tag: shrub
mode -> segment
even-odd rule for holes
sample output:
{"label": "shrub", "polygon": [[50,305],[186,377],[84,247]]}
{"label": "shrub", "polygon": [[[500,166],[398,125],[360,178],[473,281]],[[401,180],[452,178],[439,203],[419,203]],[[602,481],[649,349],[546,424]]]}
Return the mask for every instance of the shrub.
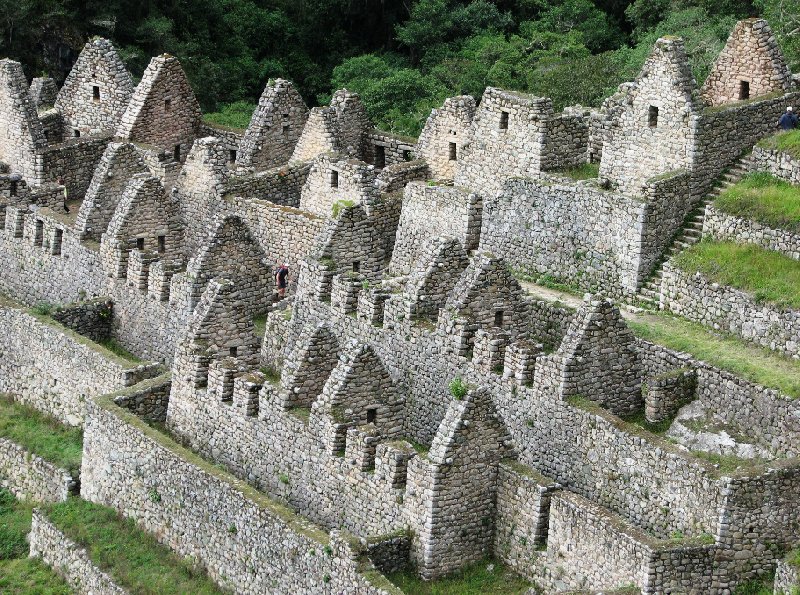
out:
{"label": "shrub", "polygon": [[470,388],[462,379],[461,377],[457,377],[450,383],[449,388],[451,395],[457,400],[461,400],[468,392]]}

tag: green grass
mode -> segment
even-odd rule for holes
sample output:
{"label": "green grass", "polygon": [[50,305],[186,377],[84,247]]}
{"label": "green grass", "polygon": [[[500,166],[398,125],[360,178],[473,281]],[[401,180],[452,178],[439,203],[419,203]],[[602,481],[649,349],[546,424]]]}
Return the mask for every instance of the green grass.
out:
{"label": "green grass", "polygon": [[6,490],[0,490],[0,593],[11,595],[67,595],[73,592],[64,582],[40,561],[27,558],[29,549],[26,539],[31,527],[32,505],[20,503]]}
{"label": "green grass", "polygon": [[678,255],[675,260],[676,266],[688,273],[699,271],[711,281],[743,290],[753,295],[757,302],[767,302],[782,307],[800,309],[800,261],[794,260],[775,252],[752,245],[745,245],[728,242],[701,241]]}
{"label": "green grass", "polygon": [[133,363],[142,363],[143,360],[139,358],[130,352],[115,339],[114,338],[110,338],[98,343],[119,357],[120,357]]}
{"label": "green grass", "polygon": [[560,170],[553,172],[573,179],[577,181],[597,178],[599,174],[600,163],[583,163],[581,165]]}
{"label": "green grass", "polygon": [[224,106],[217,112],[205,114],[203,118],[206,123],[236,130],[243,131],[248,126],[256,105],[245,101],[239,101]]}
{"label": "green grass", "polygon": [[800,188],[767,173],[760,172],[748,175],[735,185],[721,193],[714,203],[715,207],[725,213],[756,221],[767,226],[800,233]]}
{"label": "green grass", "polygon": [[757,145],[763,148],[771,149],[787,153],[795,157],[800,158],[800,129],[797,129],[779,133],[761,140]]}
{"label": "green grass", "polygon": [[34,409],[15,402],[8,396],[0,395],[0,436],[7,438],[46,460],[70,471],[76,478],[80,470],[83,446],[82,430],[76,428],[70,428],[49,417],[45,416]]}
{"label": "green grass", "polygon": [[733,591],[734,595],[773,595],[774,577],[770,576],[762,580],[753,580],[738,586]]}
{"label": "green grass", "polygon": [[740,469],[745,469],[762,466],[768,462],[764,459],[757,458],[749,459],[744,459],[731,455],[723,455],[701,451],[693,451],[693,455],[697,457],[705,460],[717,466],[721,473],[732,473]]}
{"label": "green grass", "polygon": [[[424,581],[411,572],[393,573],[388,576],[389,580],[404,592],[419,595],[480,595],[488,593],[496,595],[508,595],[525,593],[532,585],[500,563],[484,561],[470,566],[452,575],[433,581]],[[489,571],[490,563],[494,568]]]}
{"label": "green grass", "polygon": [[202,571],[196,569],[156,541],[154,537],[137,528],[133,520],[122,518],[112,509],[87,502],[78,498],[70,498],[67,502],[56,504],[47,509],[47,517],[69,537],[87,550],[92,561],[133,594],[150,594],[169,595],[181,593],[205,594],[222,592]]}
{"label": "green grass", "polygon": [[23,558],[10,560],[0,560],[0,593],[7,595],[71,595],[74,591],[48,567],[38,559]]}
{"label": "green grass", "polygon": [[254,331],[259,338],[263,338],[266,332],[267,314],[263,314],[253,317]]}
{"label": "green grass", "polygon": [[667,347],[674,350],[686,352],[703,361],[756,383],[779,390],[789,397],[800,398],[800,361],[794,360],[780,356],[766,349],[752,346],[730,336],[711,332],[701,325],[671,315],[637,315],[628,321],[630,328],[641,338]]}
{"label": "green grass", "polygon": [[668,418],[659,422],[651,422],[646,419],[644,411],[643,411],[627,416],[621,418],[628,423],[636,424],[654,434],[663,435],[669,430],[675,418]]}

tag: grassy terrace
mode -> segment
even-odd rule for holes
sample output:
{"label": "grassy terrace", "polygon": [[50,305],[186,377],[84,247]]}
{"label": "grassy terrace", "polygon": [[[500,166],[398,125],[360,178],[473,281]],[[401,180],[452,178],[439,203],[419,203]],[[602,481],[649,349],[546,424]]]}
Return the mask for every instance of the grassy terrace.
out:
{"label": "grassy terrace", "polygon": [[794,186],[769,174],[760,172],[748,175],[738,183],[720,194],[713,204],[721,211],[744,218],[753,220],[770,227],[784,229],[800,233],[800,188]]}
{"label": "grassy terrace", "polygon": [[86,549],[92,561],[131,593],[168,595],[190,593],[199,595],[221,593],[220,589],[200,570],[196,569],[166,547],[158,543],[154,537],[137,528],[134,521],[122,518],[112,509],[87,502],[78,498],[72,498],[66,502],[54,505],[47,509],[47,517],[71,539]]}
{"label": "grassy terrace", "polygon": [[500,563],[484,561],[470,566],[452,575],[433,581],[423,581],[416,574],[408,572],[394,573],[387,578],[405,593],[412,593],[416,595],[480,595],[486,593],[491,593],[497,595],[513,595],[525,593],[532,585]]}
{"label": "grassy terrace", "polygon": [[800,361],[782,357],[766,349],[753,346],[727,335],[710,331],[701,325],[676,317],[664,315],[641,314],[630,317],[627,322],[636,335],[643,339],[689,354],[712,365],[740,376],[753,382],[776,389],[793,398],[800,398]]}
{"label": "grassy terrace", "polygon": [[27,558],[29,550],[26,538],[31,526],[32,506],[18,502],[8,491],[0,490],[0,593],[12,595],[26,595],[30,594],[47,595],[68,595],[73,592],[66,584],[46,566],[38,560]]}
{"label": "grassy terrace", "polygon": [[702,241],[679,254],[675,260],[676,266],[689,273],[699,271],[713,282],[737,288],[752,294],[757,301],[769,302],[782,307],[800,309],[800,262],[754,245],[744,245],[728,242]]}
{"label": "grassy terrace", "polygon": [[762,139],[757,145],[761,147],[787,153],[794,157],[800,158],[800,128],[786,132],[784,132]]}
{"label": "grassy terrace", "polygon": [[565,176],[577,181],[597,178],[599,174],[600,163],[584,163],[578,166],[552,172],[551,173]]}
{"label": "grassy terrace", "polygon": [[256,105],[245,101],[240,101],[224,106],[221,111],[212,113],[205,114],[203,118],[206,123],[238,132],[243,132],[248,126]]}
{"label": "grassy terrace", "polygon": [[83,446],[82,431],[76,428],[69,428],[29,407],[14,402],[12,398],[6,395],[0,395],[0,436],[8,439],[48,461],[68,470],[76,477],[80,470]]}

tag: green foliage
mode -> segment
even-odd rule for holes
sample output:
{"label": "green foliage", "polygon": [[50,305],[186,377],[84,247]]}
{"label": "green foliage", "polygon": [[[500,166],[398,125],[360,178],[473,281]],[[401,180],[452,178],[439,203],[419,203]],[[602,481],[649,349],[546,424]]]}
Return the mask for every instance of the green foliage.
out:
{"label": "green foliage", "polygon": [[699,359],[756,383],[776,389],[793,398],[800,398],[800,361],[784,358],[766,349],[755,347],[733,337],[712,332],[701,325],[677,317],[662,315],[638,315],[627,322],[637,336],[649,341],[660,344],[672,349],[688,353]]}
{"label": "green foliage", "polygon": [[413,593],[417,595],[477,595],[487,593],[498,595],[513,595],[525,593],[532,587],[528,582],[500,563],[484,561],[469,566],[451,575],[432,581],[424,581],[414,572],[391,573],[388,577],[392,583],[406,593]]}
{"label": "green foliage", "polygon": [[204,115],[204,119],[207,123],[235,130],[245,130],[249,124],[251,117],[257,105],[246,101],[238,101],[231,104],[224,105],[218,112],[209,113]]}
{"label": "green foliage", "polygon": [[26,557],[9,560],[0,560],[0,593],[11,595],[69,595],[74,592],[69,586],[39,559]]}
{"label": "green foliage", "polygon": [[77,428],[69,428],[29,407],[19,404],[7,396],[0,395],[0,436],[8,439],[48,461],[68,470],[75,476],[80,472],[83,444],[82,431]]}
{"label": "green foliage", "polygon": [[40,561],[27,558],[29,549],[26,537],[31,527],[32,505],[18,502],[9,491],[0,489],[0,593],[16,594],[67,595],[72,592],[65,583]]}
{"label": "green foliage", "polygon": [[[800,234],[800,189],[767,173],[755,173],[749,175],[737,184],[721,193],[714,203],[718,209],[727,213],[755,221],[771,227],[790,230]],[[796,137],[800,140],[800,134]]]}
{"label": "green foliage", "polygon": [[571,178],[575,180],[584,180],[597,178],[599,174],[599,163],[585,163],[578,166],[556,172],[554,172]]}
{"label": "green foliage", "polygon": [[800,158],[800,130],[797,129],[779,133],[761,140],[758,145],[765,148],[772,149],[787,153],[796,158]]}
{"label": "green foliage", "polygon": [[45,316],[50,316],[57,307],[52,304],[45,301],[40,301],[31,307],[31,312],[38,315]]}
{"label": "green foliage", "polygon": [[132,363],[141,363],[142,360],[130,352],[115,339],[113,338],[108,338],[108,339],[100,341],[98,343],[116,355]]}
{"label": "green foliage", "polygon": [[344,209],[352,207],[355,205],[354,201],[345,199],[343,199],[335,202],[332,206],[332,216],[334,219],[339,217],[339,216]]}
{"label": "green foliage", "polygon": [[179,557],[166,547],[158,543],[154,537],[140,530],[132,519],[121,518],[115,510],[72,497],[67,502],[54,505],[47,510],[47,515],[53,523],[69,537],[87,550],[92,561],[132,593],[159,593],[164,595],[181,593],[208,594],[221,592],[217,586],[200,570]]}
{"label": "green foliage", "polygon": [[449,383],[449,389],[451,394],[456,400],[460,400],[464,398],[471,388],[466,384],[461,377],[458,377]]}
{"label": "green foliage", "polygon": [[699,271],[711,281],[743,290],[753,295],[758,302],[767,302],[778,306],[800,309],[800,262],[777,253],[751,244],[745,245],[729,242],[702,241],[679,254],[675,260],[675,264],[684,271],[691,273]]}

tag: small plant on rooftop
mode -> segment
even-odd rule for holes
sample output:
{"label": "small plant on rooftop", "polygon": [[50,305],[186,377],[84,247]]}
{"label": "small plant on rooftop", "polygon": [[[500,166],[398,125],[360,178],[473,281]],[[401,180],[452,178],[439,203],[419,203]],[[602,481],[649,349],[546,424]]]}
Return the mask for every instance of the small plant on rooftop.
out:
{"label": "small plant on rooftop", "polygon": [[332,206],[332,218],[338,218],[342,211],[347,208],[353,207],[355,204],[355,202],[351,200],[343,199],[335,202]]}
{"label": "small plant on rooftop", "polygon": [[35,304],[31,309],[32,313],[45,316],[49,316],[56,310],[56,306],[48,302],[44,301],[40,301]]}
{"label": "small plant on rooftop", "polygon": [[468,392],[470,388],[463,380],[461,377],[456,377],[449,385],[449,389],[452,396],[457,400],[462,400]]}

